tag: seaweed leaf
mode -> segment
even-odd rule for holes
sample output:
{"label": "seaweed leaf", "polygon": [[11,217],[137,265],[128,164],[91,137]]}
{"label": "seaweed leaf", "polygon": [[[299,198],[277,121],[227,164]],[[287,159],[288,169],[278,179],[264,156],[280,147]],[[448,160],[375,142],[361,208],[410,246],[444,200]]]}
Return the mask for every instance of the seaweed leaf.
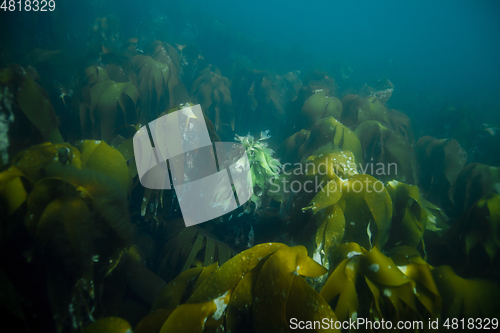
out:
{"label": "seaweed leaf", "polygon": [[163,278],[168,281],[179,272],[185,271],[191,267],[197,259],[201,260],[206,267],[218,261],[222,265],[232,257],[235,253],[230,247],[222,242],[217,240],[202,229],[194,226],[182,229],[179,233],[167,241],[160,254],[159,275]]}
{"label": "seaweed leaf", "polygon": [[220,72],[217,68],[213,69],[209,67],[202,71],[200,77],[197,78],[193,84],[192,93],[193,102],[200,104],[205,114],[214,121],[216,130],[218,132],[222,130],[222,125],[230,125],[232,130],[234,131],[235,120],[233,110],[233,105],[231,97],[231,93],[229,89],[230,85],[229,79],[222,76]]}
{"label": "seaweed leaf", "polygon": [[26,116],[35,127],[39,130],[42,135],[44,140],[53,143],[62,143],[64,141],[58,129],[59,123],[47,93],[30,77],[24,68],[18,65],[13,65],[0,71],[0,83],[14,86],[13,91],[16,91],[16,101],[19,108]]}
{"label": "seaweed leaf", "polygon": [[[90,106],[89,113],[94,135],[110,143],[112,132],[118,127],[132,120],[131,117],[135,119],[137,115],[135,108],[139,99],[140,94],[138,88],[131,82],[117,83],[111,80],[107,80],[95,84],[90,90]],[[118,108],[119,106],[123,114],[122,123],[118,122]],[[86,118],[85,114],[80,116]]]}

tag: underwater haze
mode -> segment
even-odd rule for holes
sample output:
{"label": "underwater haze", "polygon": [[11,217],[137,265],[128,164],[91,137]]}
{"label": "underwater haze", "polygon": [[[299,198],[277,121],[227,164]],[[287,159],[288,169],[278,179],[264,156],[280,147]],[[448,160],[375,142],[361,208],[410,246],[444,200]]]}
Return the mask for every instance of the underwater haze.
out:
{"label": "underwater haze", "polygon": [[0,0],[0,316],[19,332],[147,333],[336,331],[341,332],[422,332],[500,330],[500,2],[493,0],[388,1],[300,1],[158,0],[143,2],[127,0]]}

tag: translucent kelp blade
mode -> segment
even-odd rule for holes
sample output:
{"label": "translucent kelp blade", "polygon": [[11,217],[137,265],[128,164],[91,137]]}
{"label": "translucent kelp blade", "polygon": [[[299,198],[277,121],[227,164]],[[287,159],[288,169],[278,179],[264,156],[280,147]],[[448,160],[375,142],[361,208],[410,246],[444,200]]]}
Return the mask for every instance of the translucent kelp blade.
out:
{"label": "translucent kelp blade", "polygon": [[324,237],[325,245],[325,252],[328,256],[332,248],[339,245],[343,239],[345,227],[345,218],[342,210],[338,205],[334,205],[331,210],[328,214],[326,220],[326,224]]}
{"label": "translucent kelp blade", "polygon": [[226,311],[226,323],[228,331],[238,332],[241,331],[253,331],[252,310],[253,302],[254,286],[258,276],[259,271],[251,270],[241,279],[234,291]]}
{"label": "translucent kelp blade", "polygon": [[297,261],[296,259],[298,254],[307,254],[307,250],[303,247],[295,247],[281,249],[275,252],[264,264],[257,279],[254,290],[253,317],[255,331],[262,332],[279,332],[281,328],[288,326],[286,315],[286,304],[290,287],[291,287],[294,275],[297,270]]}
{"label": "translucent kelp blade", "polygon": [[204,266],[207,266],[214,261],[215,255],[215,250],[216,244],[212,239],[208,238],[207,238],[206,242],[205,251]]}
{"label": "translucent kelp blade", "polygon": [[187,333],[199,333],[203,332],[204,324],[208,316],[217,310],[213,301],[201,304],[183,304],[174,310],[163,324],[160,330],[160,333],[168,333],[173,332],[180,333],[184,332]]}
{"label": "translucent kelp blade", "polygon": [[133,331],[135,333],[158,333],[163,325],[170,315],[175,309],[160,309],[146,316],[140,321]]}
{"label": "translucent kelp blade", "polygon": [[[44,140],[53,143],[62,143],[64,140],[61,135],[58,128],[58,122],[52,105],[46,96],[47,95],[45,91],[27,75],[23,68],[21,71],[16,71],[16,73],[20,73],[22,71],[22,82],[17,90],[17,102],[20,109],[37,128],[43,136]],[[10,68],[5,70],[6,71],[10,71]]]}
{"label": "translucent kelp blade", "polygon": [[348,242],[350,243],[345,243],[341,244],[334,248],[331,254],[330,261],[330,270],[331,272],[336,269],[337,265],[346,259],[354,258],[353,257],[365,254],[367,251],[362,247],[358,244],[353,242]]}
{"label": "translucent kelp blade", "polygon": [[[176,235],[172,237],[167,241],[159,255],[161,259],[159,269],[160,276],[167,280],[169,280],[176,276],[178,273],[191,267],[197,259],[204,261],[204,265],[207,266],[217,262],[222,264],[229,260],[236,252],[226,244],[217,240],[205,230],[192,226],[194,227],[184,228]],[[204,258],[202,255],[203,248],[205,252]]]}
{"label": "translucent kelp blade", "polygon": [[219,297],[229,290],[237,286],[242,277],[251,269],[257,265],[259,261],[280,248],[286,247],[286,245],[278,243],[265,243],[257,245],[250,249],[240,253],[229,260],[217,270],[208,277],[194,292],[187,302],[188,303],[201,303]]}
{"label": "translucent kelp blade", "polygon": [[418,187],[396,181],[389,181],[385,187],[389,193],[391,197],[393,205],[393,222],[390,238],[391,238],[390,245],[397,242],[400,246],[409,246],[416,247],[420,244],[423,244],[423,234],[426,229],[429,218],[429,214],[423,206],[423,201]]}
{"label": "translucent kelp blade", "polygon": [[187,258],[182,269],[182,271],[184,271],[191,267],[191,266],[199,251],[202,249],[203,245],[204,236],[200,233],[199,232],[192,247],[188,257]]}
{"label": "translucent kelp blade", "polygon": [[81,153],[77,149],[68,143],[52,144],[48,142],[36,145],[22,151],[16,155],[12,162],[12,164],[24,173],[26,177],[33,183],[45,177],[46,177],[45,169],[54,163],[59,163],[63,165],[71,165],[79,169],[82,167]]}
{"label": "translucent kelp blade", "polygon": [[338,319],[342,321],[347,320],[357,313],[359,305],[355,287],[356,281],[356,276],[358,269],[358,258],[354,257],[353,259],[346,259],[340,263],[330,276],[322,289],[320,295],[330,304],[337,296],[338,298],[337,304],[334,311]]}
{"label": "translucent kelp blade", "polygon": [[297,254],[296,261],[296,273],[299,275],[309,277],[317,277],[326,274],[328,270],[316,262],[310,257],[308,256],[306,251],[306,254]]}
{"label": "translucent kelp blade", "polygon": [[[304,279],[298,276],[294,276],[293,281],[288,296],[286,307],[286,315],[288,323],[292,318],[296,318],[299,321],[316,321],[324,323],[325,318],[329,323],[337,321],[337,317],[331,308],[322,296],[315,291]],[[316,332],[335,332],[339,330],[332,329],[326,330],[322,325],[322,328],[316,330]]]}
{"label": "translucent kelp blade", "polygon": [[325,274],[328,271],[323,267],[315,262],[312,258],[308,257],[306,248],[302,246],[297,246],[293,247],[280,249],[270,256],[261,269],[255,285],[254,294],[253,312],[254,326],[256,331],[263,332],[277,332],[288,323],[285,312],[289,292],[294,278],[299,278],[298,275],[317,276]]}
{"label": "translucent kelp blade", "polygon": [[[382,249],[389,236],[389,229],[391,224],[392,212],[392,202],[389,194],[381,182],[374,177],[364,174],[358,174],[349,179],[349,185],[350,189],[349,192],[350,196],[362,195],[371,212],[374,219],[377,225],[378,233],[377,237],[373,245],[381,247]],[[361,191],[354,185],[361,183],[362,187]]]}
{"label": "translucent kelp blade", "polygon": [[373,298],[373,302],[370,307],[370,314],[375,318],[381,318],[382,316],[381,305],[380,306],[381,300],[381,295],[379,287],[375,284],[365,277],[365,281],[370,290],[371,293]]}
{"label": "translucent kelp blade", "polygon": [[220,265],[222,265],[226,263],[234,254],[234,250],[232,250],[229,246],[222,242],[216,242],[218,253],[218,258]]}
{"label": "translucent kelp blade", "polygon": [[103,141],[98,141],[96,146],[92,148],[92,152],[88,155],[84,148],[82,151],[82,155],[86,157],[85,168],[106,174],[110,178],[115,180],[121,186],[124,193],[128,193],[131,189],[132,180],[130,174],[126,161],[120,152]]}
{"label": "translucent kelp blade", "polygon": [[[415,300],[415,296],[414,287],[411,282],[401,286],[395,287],[378,286],[383,292],[383,297],[387,302],[387,300],[392,304],[393,310],[391,321],[395,322],[403,320],[409,320],[414,319],[415,315],[417,311]],[[389,314],[383,314],[387,317]],[[389,311],[385,311],[389,313]]]}
{"label": "translucent kelp blade", "polygon": [[218,269],[218,267],[219,267],[217,262],[214,262],[214,263],[208,266],[204,267],[198,278],[194,287],[193,290],[196,290],[201,283],[203,283],[214,271]]}
{"label": "translucent kelp blade", "polygon": [[166,286],[162,289],[160,293],[156,299],[152,307],[151,312],[152,313],[159,309],[163,309],[174,308],[178,306],[182,297],[186,291],[189,285],[193,284],[198,278],[202,272],[203,268],[199,267],[195,267],[190,269],[183,272]]}
{"label": "translucent kelp blade", "polygon": [[431,272],[431,267],[427,264],[419,264],[411,263],[403,268],[399,268],[404,270],[406,276],[413,280],[417,283],[417,292],[415,295],[417,298],[424,306],[433,317],[437,317],[441,311],[442,305],[442,300]]}
{"label": "translucent kelp blade", "polygon": [[371,251],[361,257],[360,262],[364,275],[372,281],[387,286],[400,286],[410,282],[410,281],[398,268],[392,259],[386,256],[375,246]]}
{"label": "translucent kelp blade", "polygon": [[303,210],[310,209],[315,213],[321,210],[338,202],[342,196],[342,191],[340,186],[343,186],[343,182],[339,178],[332,180],[328,181],[326,185],[314,196],[307,207],[303,208]]}
{"label": "translucent kelp blade", "polygon": [[498,300],[500,297],[500,288],[495,284],[487,280],[475,279],[464,279],[454,273],[451,267],[447,266],[440,266],[431,271],[439,292],[443,299],[443,307],[442,316],[448,318],[457,318],[461,317],[470,318],[491,318],[497,316],[500,312],[500,304]]}
{"label": "translucent kelp blade", "polygon": [[22,181],[22,178],[24,178],[24,174],[16,167],[12,167],[5,171],[0,174],[0,198],[5,201],[8,209],[8,216],[12,215],[25,201],[27,197],[27,193]]}
{"label": "translucent kelp blade", "polygon": [[[127,120],[127,114],[135,114],[135,106],[140,96],[138,88],[132,82],[117,83],[111,80],[96,83],[90,90],[91,105],[90,108],[90,118],[94,129],[100,128],[100,139],[110,142],[112,133],[115,129],[117,116],[118,106],[120,106],[125,124]],[[132,104],[129,104],[131,100]]]}

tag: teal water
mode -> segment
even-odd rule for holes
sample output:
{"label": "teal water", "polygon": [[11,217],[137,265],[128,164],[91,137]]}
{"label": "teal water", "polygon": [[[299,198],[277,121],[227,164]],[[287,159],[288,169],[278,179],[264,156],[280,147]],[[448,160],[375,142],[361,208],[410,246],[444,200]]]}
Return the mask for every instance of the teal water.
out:
{"label": "teal water", "polygon": [[[0,316],[26,332],[236,332],[289,331],[298,320],[305,326],[322,319],[344,322],[354,319],[421,322],[418,332],[483,327],[498,328],[500,287],[500,135],[500,3],[496,1],[251,1],[152,1],[145,3],[127,0],[57,1],[0,1]],[[133,149],[135,131],[162,116],[200,103],[205,118],[191,116],[179,126],[187,139],[189,126],[207,126],[211,142],[240,142],[247,150],[249,175],[253,196],[234,211],[188,228],[179,189],[145,189],[140,169],[146,158]],[[186,182],[194,181],[211,164],[204,159],[215,152],[196,150],[181,160]],[[229,205],[229,200],[213,185],[214,201],[211,208]],[[146,143],[156,138],[150,128]],[[46,3],[47,11],[35,10]]]}

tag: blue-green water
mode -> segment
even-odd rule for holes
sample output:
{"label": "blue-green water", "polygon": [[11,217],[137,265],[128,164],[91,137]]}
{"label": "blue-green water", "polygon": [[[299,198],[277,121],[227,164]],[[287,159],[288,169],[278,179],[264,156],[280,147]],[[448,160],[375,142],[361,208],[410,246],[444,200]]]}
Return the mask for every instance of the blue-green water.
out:
{"label": "blue-green water", "polygon": [[[345,323],[352,319],[422,322],[418,332],[499,326],[500,217],[500,3],[496,1],[210,1],[26,1],[0,1],[0,310],[4,318],[26,332],[127,332],[203,332],[283,332],[322,320]],[[180,133],[184,144],[209,138],[189,130],[206,127],[210,141],[239,142],[247,151],[248,165],[216,148],[194,149],[174,162],[150,148]],[[205,198],[188,209],[213,217],[194,224],[183,203],[188,191],[177,186],[200,180],[211,166],[233,175],[194,193]],[[163,165],[163,184],[147,188],[149,158],[160,163],[163,156],[170,163]],[[187,116],[172,133],[164,133],[152,122],[169,113]],[[233,204],[224,187],[240,206],[215,215],[214,211]],[[239,180],[252,190],[247,197],[234,172],[248,172]],[[200,103],[204,116],[194,115],[195,105]],[[133,146],[140,133],[146,146]]]}

